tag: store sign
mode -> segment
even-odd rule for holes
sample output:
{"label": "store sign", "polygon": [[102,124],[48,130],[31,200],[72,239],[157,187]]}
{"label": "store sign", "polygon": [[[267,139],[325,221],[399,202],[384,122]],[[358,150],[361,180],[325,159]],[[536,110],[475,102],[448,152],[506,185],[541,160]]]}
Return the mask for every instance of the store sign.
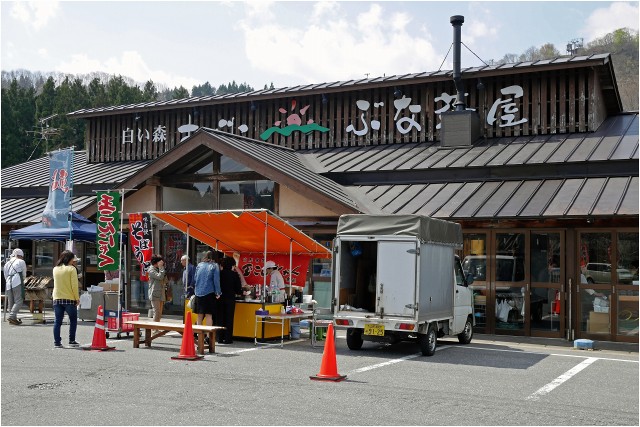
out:
{"label": "store sign", "polygon": [[151,218],[149,214],[145,213],[129,213],[130,237],[130,242],[133,254],[135,258],[141,265],[141,270],[140,279],[143,281],[148,281],[148,277],[146,274],[147,269],[151,264],[150,260],[152,255],[152,237]]}
{"label": "store sign", "polygon": [[[280,254],[278,255],[267,255],[267,261],[274,261],[284,279],[286,286],[290,284],[294,286],[304,287],[305,285],[308,267],[312,257],[305,255],[293,255],[291,259],[292,262],[290,266],[290,257],[286,254]],[[262,268],[265,263],[264,257],[262,253],[249,253],[247,254],[241,254],[239,264],[247,283],[254,286],[263,284],[263,272]]]}
{"label": "store sign", "polygon": [[50,153],[49,166],[49,191],[48,200],[42,216],[42,222],[44,227],[49,228],[64,228],[69,227],[69,217],[71,206],[71,198],[73,186],[73,148]]}
{"label": "store sign", "polygon": [[97,258],[97,265],[99,270],[110,271],[118,270],[119,266],[119,244],[120,222],[120,209],[121,204],[119,191],[111,192],[97,191],[97,232],[96,236]]}

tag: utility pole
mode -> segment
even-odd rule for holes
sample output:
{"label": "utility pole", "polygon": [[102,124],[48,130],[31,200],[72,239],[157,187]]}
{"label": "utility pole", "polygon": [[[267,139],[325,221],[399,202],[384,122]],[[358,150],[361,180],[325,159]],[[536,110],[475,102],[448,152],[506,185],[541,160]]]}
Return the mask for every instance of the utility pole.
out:
{"label": "utility pole", "polygon": [[48,152],[48,140],[50,136],[58,135],[60,133],[60,129],[50,127],[49,121],[57,116],[57,113],[39,120],[40,130],[30,131],[25,132],[28,134],[40,135],[40,140],[32,152],[27,161],[31,159],[37,148],[44,139],[45,143],[45,152]]}

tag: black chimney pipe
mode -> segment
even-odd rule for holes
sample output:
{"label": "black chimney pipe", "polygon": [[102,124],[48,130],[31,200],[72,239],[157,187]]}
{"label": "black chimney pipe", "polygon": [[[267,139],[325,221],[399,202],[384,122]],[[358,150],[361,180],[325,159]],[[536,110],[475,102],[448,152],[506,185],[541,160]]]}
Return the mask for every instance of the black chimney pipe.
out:
{"label": "black chimney pipe", "polygon": [[461,75],[461,28],[465,17],[460,15],[450,16],[450,22],[453,27],[453,78],[457,93],[455,104],[454,102],[455,111],[464,111],[466,107],[464,99],[464,87]]}

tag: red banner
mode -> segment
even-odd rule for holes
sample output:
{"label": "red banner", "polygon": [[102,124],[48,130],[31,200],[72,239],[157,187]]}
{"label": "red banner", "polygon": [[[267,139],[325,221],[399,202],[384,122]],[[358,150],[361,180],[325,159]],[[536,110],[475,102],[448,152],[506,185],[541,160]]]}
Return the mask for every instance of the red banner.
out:
{"label": "red banner", "polygon": [[150,261],[152,254],[152,239],[151,218],[149,214],[143,213],[131,213],[129,216],[130,238],[132,251],[134,256],[141,266],[141,270],[140,279],[143,281],[148,281],[148,277],[146,274],[147,269],[150,265]]}
{"label": "red banner", "polygon": [[[283,278],[286,285],[290,283],[294,286],[304,287],[309,264],[311,257],[306,255],[293,255],[291,259],[292,263],[291,267],[289,255],[281,254],[283,255],[271,255],[267,256],[267,260],[274,261]],[[243,272],[246,282],[250,285],[263,285],[263,273],[262,268],[265,262],[263,258],[263,254],[250,253],[248,254],[241,254],[239,265]],[[291,275],[291,281],[288,279]]]}

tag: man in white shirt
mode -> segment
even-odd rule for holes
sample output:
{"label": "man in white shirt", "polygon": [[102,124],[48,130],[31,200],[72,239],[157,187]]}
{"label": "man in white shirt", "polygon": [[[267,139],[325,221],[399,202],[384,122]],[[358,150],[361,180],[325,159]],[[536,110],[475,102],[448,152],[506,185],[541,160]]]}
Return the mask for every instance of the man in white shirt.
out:
{"label": "man in white shirt", "polygon": [[267,261],[263,269],[267,272],[265,273],[269,279],[269,287],[271,291],[275,290],[279,291],[279,295],[284,296],[285,286],[284,280],[282,275],[278,270],[275,262],[271,261]]}
{"label": "man in white shirt", "polygon": [[16,248],[12,253],[10,258],[6,263],[4,267],[4,272],[6,283],[6,296],[8,304],[11,308],[8,321],[14,325],[19,325],[23,322],[16,317],[23,303],[23,284],[26,278],[26,264],[23,259],[24,255],[22,249]]}

